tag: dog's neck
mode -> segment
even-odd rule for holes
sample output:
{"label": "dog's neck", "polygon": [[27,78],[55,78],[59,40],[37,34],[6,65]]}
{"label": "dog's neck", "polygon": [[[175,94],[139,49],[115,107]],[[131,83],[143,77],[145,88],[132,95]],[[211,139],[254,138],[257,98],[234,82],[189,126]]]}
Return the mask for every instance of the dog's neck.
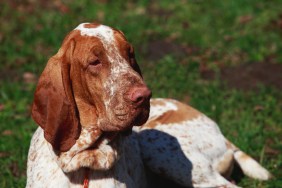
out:
{"label": "dog's neck", "polygon": [[[125,135],[125,132],[117,135],[113,140],[106,140],[106,134],[102,139],[101,148],[106,142],[116,149],[118,155],[117,160],[114,165],[111,169],[105,171],[101,171],[93,170],[85,168],[81,168],[75,172],[67,173],[66,174],[72,184],[79,184],[83,186],[87,181],[89,187],[99,187],[100,184],[102,188],[103,187],[116,187],[123,188],[130,187],[130,188],[138,186],[141,187],[145,187],[146,182],[144,178],[145,174],[142,161],[138,143],[134,133],[131,135]],[[129,159],[127,156],[130,156],[130,161]]]}

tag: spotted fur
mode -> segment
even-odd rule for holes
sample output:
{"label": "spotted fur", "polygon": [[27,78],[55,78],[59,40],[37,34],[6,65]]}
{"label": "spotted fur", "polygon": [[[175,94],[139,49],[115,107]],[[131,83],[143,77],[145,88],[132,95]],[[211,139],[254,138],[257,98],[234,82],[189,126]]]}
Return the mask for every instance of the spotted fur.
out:
{"label": "spotted fur", "polygon": [[238,187],[226,180],[232,171],[234,162],[238,163],[246,175],[256,179],[265,180],[269,179],[271,176],[269,172],[259,165],[256,161],[236,147],[223,136],[216,123],[203,114],[189,106],[171,99],[151,99],[151,107],[150,116],[146,124],[141,127],[134,128],[138,133],[143,158],[146,166],[156,173],[161,174],[165,177],[171,179],[181,185],[189,187]]}
{"label": "spotted fur", "polygon": [[107,26],[96,24],[84,23],[75,28],[65,39],[57,54],[50,58],[40,78],[35,92],[32,115],[39,127],[32,138],[28,157],[27,172],[27,187],[82,187],[85,176],[89,172],[89,188],[108,187],[115,187],[119,188],[126,187],[145,187],[146,180],[138,144],[134,134],[127,137],[122,136],[135,125],[142,125],[147,119],[149,115],[149,105],[150,91],[146,86],[136,63],[131,45],[127,41],[122,33]]}
{"label": "spotted fur", "polygon": [[[66,172],[61,166],[56,155],[48,142],[44,138],[42,129],[38,128],[36,132],[34,133],[30,147],[28,159],[27,180],[26,188],[82,188],[86,173],[89,170],[80,166],[78,170],[76,166],[75,169],[70,172]],[[104,170],[90,170],[89,177],[89,188],[125,188],[146,187],[146,180],[141,157],[138,144],[134,134],[127,137],[121,137],[116,140],[114,146],[104,145],[100,146],[100,152],[107,152],[110,148],[110,154],[112,149],[113,146],[118,154],[118,160],[112,169]],[[107,157],[104,157],[106,153],[101,153],[102,156],[97,158],[88,153],[89,155],[84,158],[74,158],[72,163],[73,165],[79,165],[79,160],[89,160],[94,159],[102,165],[107,162]],[[64,160],[69,160],[70,157],[64,156]]]}
{"label": "spotted fur", "polygon": [[[133,188],[152,187],[153,183],[152,179],[147,179],[143,163],[160,176],[171,180],[180,185],[190,187],[237,187],[226,180],[223,176],[229,173],[234,160],[239,163],[246,174],[252,177],[260,179],[269,179],[270,174],[246,154],[241,151],[224,137],[215,123],[204,115],[191,107],[171,99],[154,99],[150,101],[151,105],[150,117],[145,125],[144,123],[149,115],[149,101],[150,93],[143,82],[140,70],[135,60],[132,46],[126,40],[121,32],[110,27],[97,24],[85,23],[75,28],[66,38],[57,54],[49,60],[41,76],[36,90],[32,113],[33,118],[39,126],[32,138],[28,155],[27,172],[27,188],[42,187],[82,188],[86,176],[88,176],[90,188],[110,187],[123,188]],[[126,136],[133,126],[143,125],[142,127],[135,127],[132,134]]]}

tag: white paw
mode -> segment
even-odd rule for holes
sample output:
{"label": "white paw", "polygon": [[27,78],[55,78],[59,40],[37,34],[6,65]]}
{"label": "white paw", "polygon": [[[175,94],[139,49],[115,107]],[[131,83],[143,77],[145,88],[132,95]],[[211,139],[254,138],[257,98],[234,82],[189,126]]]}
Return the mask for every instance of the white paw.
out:
{"label": "white paw", "polygon": [[94,169],[101,170],[108,170],[112,168],[117,160],[117,154],[116,150],[114,150],[111,146],[107,145],[102,145],[104,146],[100,146],[98,150],[97,149],[95,158],[96,157],[95,161],[93,165]]}

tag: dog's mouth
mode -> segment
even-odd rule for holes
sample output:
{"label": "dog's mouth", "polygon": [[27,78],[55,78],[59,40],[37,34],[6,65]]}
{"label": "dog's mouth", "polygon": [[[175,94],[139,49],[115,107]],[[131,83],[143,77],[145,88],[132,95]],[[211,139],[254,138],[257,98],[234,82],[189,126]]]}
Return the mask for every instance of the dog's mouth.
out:
{"label": "dog's mouth", "polygon": [[103,116],[108,118],[101,118],[98,124],[98,126],[101,130],[105,132],[109,132],[109,134],[114,134],[110,132],[123,132],[133,128],[133,126],[139,126],[145,123],[148,118],[149,114],[149,106],[150,108],[149,101],[148,103],[144,103],[144,104],[137,107],[133,106],[126,106],[122,108],[117,108],[113,107],[112,106],[113,110],[109,110],[105,116]]}
{"label": "dog's mouth", "polygon": [[144,100],[143,103],[142,103],[138,105],[129,104],[128,106],[124,107],[114,108],[113,112],[116,119],[120,124],[124,124],[126,126],[122,126],[126,129],[129,128],[128,126],[134,127],[132,126],[138,126],[144,123],[144,119],[146,121],[148,117],[149,114],[150,104],[149,100]]}

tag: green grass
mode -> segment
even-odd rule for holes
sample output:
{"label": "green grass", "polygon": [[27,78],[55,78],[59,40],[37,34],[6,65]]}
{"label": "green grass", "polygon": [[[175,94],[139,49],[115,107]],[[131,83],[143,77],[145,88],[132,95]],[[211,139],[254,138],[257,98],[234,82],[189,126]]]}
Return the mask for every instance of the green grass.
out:
{"label": "green grass", "polygon": [[[152,91],[154,97],[166,97],[175,98],[189,103],[219,123],[222,133],[237,145],[259,161],[275,175],[276,179],[266,182],[260,182],[244,177],[239,185],[245,187],[273,188],[282,187],[282,144],[281,140],[282,132],[282,91],[277,88],[267,85],[262,85],[257,89],[250,90],[232,89],[225,80],[220,79],[219,75],[220,69],[245,64],[267,63],[272,64],[282,64],[282,28],[281,23],[282,2],[277,0],[267,1],[250,0],[246,1],[240,0],[232,1],[216,0],[202,1],[198,0],[190,1],[151,1],[141,0],[137,2],[133,1],[99,1],[95,3],[89,0],[67,1],[54,3],[50,1],[22,1],[18,5],[15,0],[8,3],[0,2],[0,19],[1,23],[0,32],[0,164],[0,187],[24,187],[26,179],[26,160],[30,139],[36,127],[30,116],[30,106],[32,101],[35,83],[26,81],[23,77],[24,73],[32,73],[38,77],[43,69],[49,57],[57,51],[65,35],[80,23],[85,22],[97,21],[120,29],[125,33],[129,41],[135,46],[137,58],[145,79]],[[150,51],[150,46],[155,41],[166,41],[160,49],[171,49],[174,44],[176,49],[169,51],[165,51],[160,57]],[[215,79],[203,79],[202,74],[203,69],[215,71]]]}

